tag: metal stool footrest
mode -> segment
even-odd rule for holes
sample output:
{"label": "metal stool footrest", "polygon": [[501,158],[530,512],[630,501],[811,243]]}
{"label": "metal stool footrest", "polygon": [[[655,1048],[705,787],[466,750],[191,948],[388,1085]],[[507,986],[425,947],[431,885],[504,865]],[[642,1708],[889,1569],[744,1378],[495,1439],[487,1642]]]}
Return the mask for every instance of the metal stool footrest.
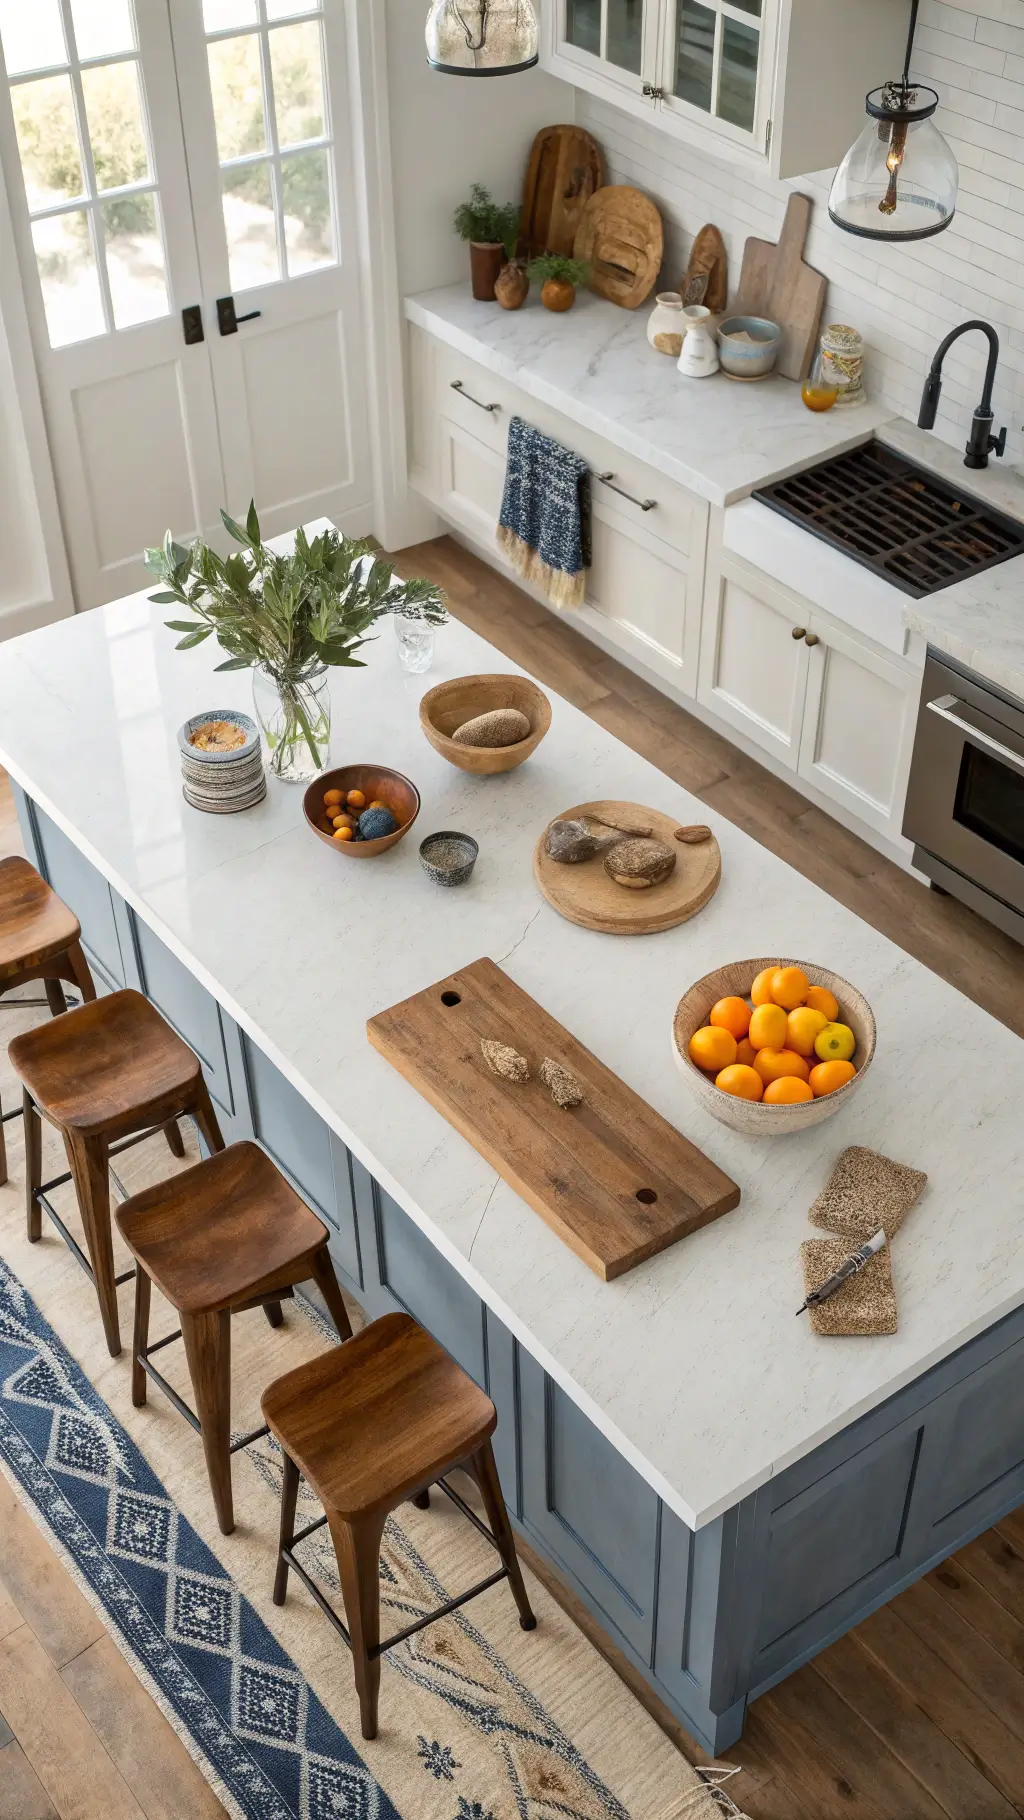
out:
{"label": "metal stool footrest", "polygon": [[[196,1414],[151,1362],[152,1354],[168,1346],[182,1337],[180,1328],[137,1353],[136,1358],[149,1377],[161,1390],[176,1409],[197,1433],[201,1433],[201,1422]],[[230,1444],[229,1452],[233,1454],[269,1433],[269,1428],[265,1425],[238,1438]]]}
{"label": "metal stool footrest", "polygon": [[[373,1647],[367,1652],[370,1659],[376,1659],[398,1644],[454,1611],[508,1577],[507,1569],[503,1564],[499,1569],[464,1592]],[[328,1523],[328,1517],[324,1515],[293,1535],[289,1543],[279,1550],[279,1555],[297,1574],[319,1607],[351,1650],[352,1646],[349,1630],[294,1554],[298,1545]],[[439,1478],[436,1483],[493,1547],[497,1550],[499,1545],[493,1534],[464,1500],[448,1486],[444,1478]]]}
{"label": "metal stool footrest", "polygon": [[[95,1283],[95,1274],[92,1264],[48,1198],[44,1189],[40,1189],[35,1192],[34,1198],[60,1233],[76,1261],[90,1280]],[[134,1269],[130,1269],[114,1277],[115,1284],[119,1285],[134,1279]],[[69,1174],[46,1186],[51,1188],[62,1185],[71,1179]]]}

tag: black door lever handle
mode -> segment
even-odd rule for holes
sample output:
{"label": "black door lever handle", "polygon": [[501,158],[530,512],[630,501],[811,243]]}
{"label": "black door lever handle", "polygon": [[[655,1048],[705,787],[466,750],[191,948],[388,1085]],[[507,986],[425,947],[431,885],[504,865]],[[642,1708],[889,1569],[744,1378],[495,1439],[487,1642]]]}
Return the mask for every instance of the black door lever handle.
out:
{"label": "black door lever handle", "polygon": [[218,324],[221,335],[224,336],[236,333],[240,324],[259,317],[263,313],[257,309],[240,316],[236,315],[234,296],[230,295],[217,299],[216,304]]}

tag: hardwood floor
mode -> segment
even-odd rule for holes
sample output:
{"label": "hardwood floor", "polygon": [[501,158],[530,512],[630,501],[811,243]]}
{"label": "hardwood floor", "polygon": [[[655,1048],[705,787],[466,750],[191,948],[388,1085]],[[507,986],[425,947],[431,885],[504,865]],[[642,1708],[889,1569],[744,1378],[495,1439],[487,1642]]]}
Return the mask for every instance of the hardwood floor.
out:
{"label": "hardwood floor", "polygon": [[[999,1523],[752,1706],[744,1740],[724,1758],[746,1771],[729,1788],[751,1820],[1008,1820],[1024,1815],[1024,1510]],[[448,538],[400,552],[399,570],[433,577],[448,590],[452,611],[520,664],[1013,1028],[1024,1035],[1023,950],[953,901],[931,893],[627,670]],[[212,1819],[223,1812],[145,1690],[135,1680],[63,1568],[0,1479],[0,1820]],[[661,1709],[629,1666],[610,1649],[611,1659],[687,1755],[702,1755]],[[599,1640],[590,1617],[525,1547],[522,1551],[588,1634]],[[6,779],[0,773],[0,854],[20,848]]]}

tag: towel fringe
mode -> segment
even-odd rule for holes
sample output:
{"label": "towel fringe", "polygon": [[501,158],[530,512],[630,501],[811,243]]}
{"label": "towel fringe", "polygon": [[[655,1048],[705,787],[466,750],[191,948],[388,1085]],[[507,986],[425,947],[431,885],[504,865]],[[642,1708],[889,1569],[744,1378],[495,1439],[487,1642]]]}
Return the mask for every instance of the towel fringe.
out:
{"label": "towel fringe", "polygon": [[499,525],[496,531],[496,541],[519,575],[543,593],[553,606],[563,610],[576,610],[584,604],[585,592],[585,570],[572,573],[554,568],[542,559],[538,552],[530,547],[520,535],[507,526]]}
{"label": "towel fringe", "polygon": [[741,1766],[713,1766],[697,1767],[696,1773],[701,1779],[701,1786],[688,1789],[659,1816],[659,1820],[695,1820],[706,1811],[709,1802],[724,1820],[750,1820],[739,1808],[722,1785],[734,1775],[741,1773]]}

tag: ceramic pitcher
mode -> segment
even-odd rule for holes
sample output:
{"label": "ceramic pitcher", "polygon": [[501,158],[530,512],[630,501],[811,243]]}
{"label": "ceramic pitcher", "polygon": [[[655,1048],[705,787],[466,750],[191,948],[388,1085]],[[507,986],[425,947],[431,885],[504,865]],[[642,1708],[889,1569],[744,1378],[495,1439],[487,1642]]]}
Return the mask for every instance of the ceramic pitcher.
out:
{"label": "ceramic pitcher", "polygon": [[693,305],[683,308],[682,315],[687,330],[677,364],[679,372],[688,377],[704,377],[715,373],[719,367],[718,351],[708,324],[710,312],[705,305]]}

